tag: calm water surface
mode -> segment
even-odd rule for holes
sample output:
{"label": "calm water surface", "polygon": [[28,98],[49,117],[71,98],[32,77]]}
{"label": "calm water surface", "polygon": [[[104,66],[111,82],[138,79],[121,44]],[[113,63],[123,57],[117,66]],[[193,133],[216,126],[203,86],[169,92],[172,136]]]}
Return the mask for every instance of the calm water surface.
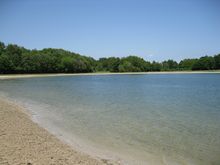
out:
{"label": "calm water surface", "polygon": [[98,155],[102,154],[113,159],[123,159],[125,164],[184,164],[207,165],[220,165],[220,74],[163,74],[159,75],[123,75],[89,76],[56,77],[40,78],[32,78],[8,80],[0,80],[0,91],[2,95],[22,103],[28,107],[36,121],[68,142],[79,146],[79,148],[89,150]]}

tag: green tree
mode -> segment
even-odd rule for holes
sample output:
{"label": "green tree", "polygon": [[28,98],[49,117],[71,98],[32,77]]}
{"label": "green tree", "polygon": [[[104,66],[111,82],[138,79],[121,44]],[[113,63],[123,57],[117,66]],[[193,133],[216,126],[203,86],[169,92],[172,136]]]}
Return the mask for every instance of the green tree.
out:
{"label": "green tree", "polygon": [[215,67],[215,62],[213,57],[207,56],[203,56],[205,57],[202,57],[193,64],[192,69],[193,70],[211,70],[215,68],[214,65]]}
{"label": "green tree", "polygon": [[0,57],[0,73],[11,73],[13,70],[13,65],[11,61],[6,54],[1,54]]}
{"label": "green tree", "polygon": [[142,72],[149,71],[150,69],[150,63],[145,61],[144,59],[136,56],[127,56],[129,57],[122,58],[119,66],[119,71],[122,72]]}
{"label": "green tree", "polygon": [[96,70],[99,71],[103,71],[118,72],[119,70],[120,58],[112,57],[108,57],[110,58],[100,58],[97,62]]}
{"label": "green tree", "polygon": [[0,42],[0,55],[3,54],[3,53],[5,49],[5,44],[2,42]]}
{"label": "green tree", "polygon": [[186,59],[182,60],[179,64],[173,60],[168,60],[161,63],[153,61],[152,63],[146,61],[142,58],[135,56],[130,56],[122,58],[114,57],[105,58],[101,58],[98,60],[72,52],[61,49],[48,48],[40,50],[29,50],[19,46],[12,44],[6,45],[2,42],[0,42],[0,73],[62,73],[60,72],[69,73],[89,72],[98,71],[121,72],[144,72],[148,71],[175,70],[203,70],[220,69],[220,54],[213,56],[215,57],[208,56],[202,57],[198,59]]}
{"label": "green tree", "polygon": [[179,69],[178,68],[178,63],[175,61],[170,59],[166,61],[163,61],[162,64],[162,69],[166,71],[175,70]]}
{"label": "green tree", "polygon": [[193,65],[197,62],[197,59],[183,59],[185,60],[181,60],[179,64],[179,69],[182,70],[192,70]]}
{"label": "green tree", "polygon": [[220,69],[220,54],[216,55],[214,57],[215,66],[215,69]]}
{"label": "green tree", "polygon": [[118,72],[119,70],[120,58],[113,57],[109,57],[111,58],[108,58],[107,62],[108,60],[108,71],[113,72]]}
{"label": "green tree", "polygon": [[16,70],[19,65],[21,61],[22,51],[22,49],[16,45],[10,44],[6,47],[5,52],[7,55],[13,66],[13,70]]}
{"label": "green tree", "polygon": [[99,71],[108,71],[108,65],[107,58],[99,58],[99,60],[97,62],[96,70]]}
{"label": "green tree", "polygon": [[162,65],[158,62],[153,61],[151,64],[151,71],[161,71]]}
{"label": "green tree", "polygon": [[140,69],[132,65],[132,63],[128,61],[124,61],[123,63],[119,65],[119,71],[122,72],[139,72],[140,70]]}

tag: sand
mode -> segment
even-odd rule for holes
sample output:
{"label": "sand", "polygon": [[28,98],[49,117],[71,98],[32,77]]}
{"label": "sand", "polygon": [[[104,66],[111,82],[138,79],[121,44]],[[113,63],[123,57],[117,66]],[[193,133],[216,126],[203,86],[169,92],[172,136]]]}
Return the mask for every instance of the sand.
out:
{"label": "sand", "polygon": [[[12,165],[16,164],[23,165],[50,165],[87,164],[91,165],[108,164],[120,164],[120,162],[114,162],[89,155],[81,152],[66,144],[31,120],[31,117],[24,108],[3,98],[0,97],[0,165]],[[202,71],[200,72],[158,72],[118,73],[99,73],[77,74],[35,74],[13,75],[0,75],[0,80],[4,81],[3,79],[25,78],[34,77],[66,76],[89,75],[97,75],[140,74],[168,74],[209,73],[220,73],[220,71],[208,71],[206,72]]]}
{"label": "sand", "polygon": [[0,165],[13,165],[17,164],[22,165],[52,165],[87,164],[92,165],[107,164],[111,164],[106,160],[97,158],[93,158],[90,156],[75,150],[71,147],[64,143],[41,127],[37,124],[32,121],[29,115],[25,113],[25,109],[7,100],[0,98]]}
{"label": "sand", "polygon": [[68,73],[70,74],[64,73],[60,73],[42,74],[0,74],[0,80],[5,79],[25,78],[43,77],[68,76],[84,76],[101,75],[135,75],[152,74],[202,74],[207,73],[211,74],[216,73],[220,74],[220,70],[210,70],[206,71],[170,71],[152,72],[126,72],[118,73],[106,72],[84,73]]}

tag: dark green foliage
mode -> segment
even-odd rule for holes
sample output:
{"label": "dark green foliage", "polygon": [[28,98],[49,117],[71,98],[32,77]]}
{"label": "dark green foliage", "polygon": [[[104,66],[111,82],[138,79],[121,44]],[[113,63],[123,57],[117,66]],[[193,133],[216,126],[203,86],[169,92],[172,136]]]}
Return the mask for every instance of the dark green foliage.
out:
{"label": "dark green foliage", "polygon": [[219,54],[215,56],[214,57],[215,65],[215,69],[220,69],[220,54]]}
{"label": "dark green foliage", "polygon": [[162,67],[162,64],[154,61],[151,63],[151,71],[161,71]]}
{"label": "dark green foliage", "polygon": [[2,42],[0,42],[0,55],[3,53],[5,48],[5,44]]}
{"label": "dark green foliage", "polygon": [[203,56],[205,57],[202,57],[195,62],[192,67],[192,70],[211,70],[215,68],[215,62],[213,57],[207,56]]}
{"label": "dark green foliage", "polygon": [[112,57],[108,57],[110,58],[100,58],[97,62],[96,70],[99,71],[103,71],[118,72],[119,70],[120,58]]}
{"label": "dark green foliage", "polygon": [[6,48],[5,52],[12,64],[13,70],[15,71],[19,65],[22,58],[21,59],[22,55],[22,48],[17,46],[18,45],[9,44]]}
{"label": "dark green foliage", "polygon": [[129,57],[122,58],[119,67],[118,65],[119,72],[141,72],[150,71],[150,63],[145,61],[145,60],[139,57],[135,56],[127,56]]}
{"label": "dark green foliage", "polygon": [[164,71],[187,70],[205,70],[220,69],[220,54],[213,56],[215,57],[208,56],[202,57],[199,59],[186,59],[182,60],[179,64],[173,60],[168,60],[161,63],[153,61],[152,63],[144,60],[145,59],[135,56],[130,56],[122,58],[113,57],[105,58],[101,58],[98,60],[85,56],[61,49],[48,48],[41,50],[29,50],[19,46],[12,44],[6,45],[2,42],[0,42],[0,74],[11,73],[80,73],[100,71],[117,72],[136,72],[159,71]]}
{"label": "dark green foliage", "polygon": [[181,60],[179,64],[179,69],[182,70],[192,70],[193,65],[197,62],[198,59],[183,59],[185,60]]}
{"label": "dark green foliage", "polygon": [[170,60],[164,61],[162,63],[162,70],[167,71],[177,70],[178,68],[178,63],[176,61],[172,60],[168,59]]}
{"label": "dark green foliage", "polygon": [[90,64],[85,58],[81,57],[76,57],[78,58],[71,56],[67,56],[63,58],[62,57],[61,64],[61,68],[62,72],[70,73],[91,72],[92,70],[92,68]]}
{"label": "dark green foliage", "polygon": [[11,61],[7,55],[5,54],[1,54],[0,57],[0,73],[9,73],[13,72],[13,65]]}
{"label": "dark green foliage", "polygon": [[29,50],[19,46],[11,44],[5,46],[4,43],[0,42],[0,73],[65,73],[93,72],[92,71],[94,70],[95,66],[95,61],[93,58],[84,56],[61,49],[54,49],[50,48],[41,50]]}
{"label": "dark green foliage", "polygon": [[57,72],[58,70],[57,64],[58,60],[56,57],[48,54],[44,54],[39,53],[32,55],[28,54],[24,54],[21,63],[21,67],[20,72],[25,73],[50,73]]}

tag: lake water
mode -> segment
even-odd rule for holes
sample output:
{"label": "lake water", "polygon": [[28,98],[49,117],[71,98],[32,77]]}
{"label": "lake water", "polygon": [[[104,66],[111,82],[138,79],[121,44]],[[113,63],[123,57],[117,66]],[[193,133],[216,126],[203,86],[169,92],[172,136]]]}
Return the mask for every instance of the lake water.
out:
{"label": "lake water", "polygon": [[185,164],[202,165],[220,165],[220,74],[155,74],[150,75],[119,75],[85,76],[56,77],[40,78],[32,78],[4,80],[0,80],[0,94],[25,105],[31,112],[34,120],[47,129],[58,136],[63,140],[86,152],[103,157],[112,159],[119,160],[125,164],[170,164],[181,165]]}

